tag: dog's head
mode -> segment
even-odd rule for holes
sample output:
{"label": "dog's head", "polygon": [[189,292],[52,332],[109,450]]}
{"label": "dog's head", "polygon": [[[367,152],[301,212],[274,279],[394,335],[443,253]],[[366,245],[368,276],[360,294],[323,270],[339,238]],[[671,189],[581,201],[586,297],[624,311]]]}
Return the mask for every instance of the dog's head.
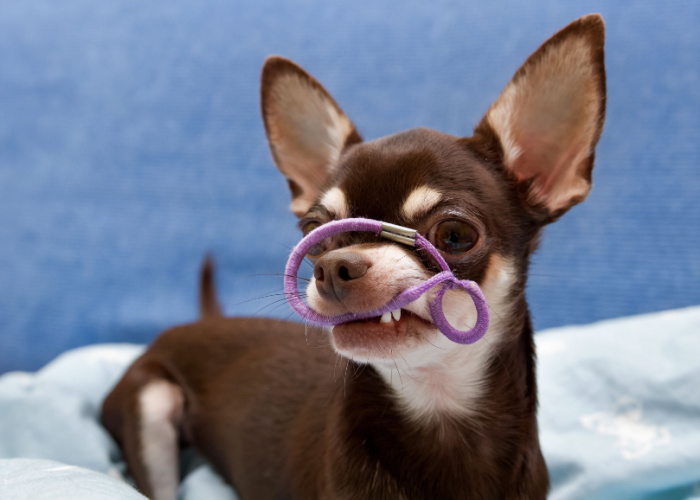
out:
{"label": "dog's head", "polygon": [[[266,60],[262,76],[262,110],[266,129],[274,160],[288,181],[292,195],[291,209],[300,219],[300,227],[305,233],[331,220],[353,217],[371,218],[417,229],[439,249],[458,277],[478,282],[492,309],[491,343],[509,334],[509,324],[521,319],[527,264],[541,228],[587,197],[590,188],[595,146],[602,130],[605,106],[605,81],[603,55],[604,31],[600,16],[588,16],[574,22],[548,40],[524,63],[476,128],[473,137],[461,138],[426,129],[415,129],[364,143],[355,126],[321,84],[293,62],[276,56]],[[307,290],[308,303],[321,314],[332,315],[377,309],[409,286],[425,280],[438,270],[430,258],[402,245],[358,232],[331,238],[313,248],[309,257],[314,264],[314,276]],[[400,358],[414,366],[431,362],[429,352],[456,350],[437,330],[428,311],[429,293],[400,311],[378,318],[339,325],[333,328],[332,339],[337,351],[356,360],[380,365]],[[475,316],[470,299],[462,292],[447,292],[444,311],[452,324],[464,331],[473,325]]]}

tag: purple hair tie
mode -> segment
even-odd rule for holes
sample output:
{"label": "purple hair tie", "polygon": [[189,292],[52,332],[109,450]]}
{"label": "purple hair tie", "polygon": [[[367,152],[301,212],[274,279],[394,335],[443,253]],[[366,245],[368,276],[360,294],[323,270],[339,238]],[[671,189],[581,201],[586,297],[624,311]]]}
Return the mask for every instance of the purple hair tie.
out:
{"label": "purple hair tie", "polygon": [[[487,302],[479,286],[473,281],[457,279],[437,249],[427,240],[415,230],[371,219],[351,218],[329,222],[315,229],[302,239],[293,250],[286,265],[284,281],[285,294],[290,305],[306,322],[322,326],[328,326],[380,316],[387,312],[406,306],[437,285],[442,284],[429,306],[430,313],[436,326],[448,339],[461,344],[472,344],[485,335],[489,324],[489,314]],[[379,309],[360,313],[346,313],[334,316],[322,315],[311,309],[300,297],[297,285],[297,273],[302,261],[312,247],[328,237],[351,231],[362,231],[371,232],[393,241],[427,250],[439,264],[443,270],[422,283],[413,286],[403,291],[387,304]],[[471,297],[477,310],[477,320],[474,327],[467,331],[460,331],[450,325],[442,309],[443,297],[447,289],[463,288]]]}

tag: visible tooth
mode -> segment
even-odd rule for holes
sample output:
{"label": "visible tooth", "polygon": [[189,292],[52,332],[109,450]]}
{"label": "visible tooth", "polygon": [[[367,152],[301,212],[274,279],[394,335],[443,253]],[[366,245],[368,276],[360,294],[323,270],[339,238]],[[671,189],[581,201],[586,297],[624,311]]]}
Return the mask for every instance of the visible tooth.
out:
{"label": "visible tooth", "polygon": [[380,323],[387,323],[391,322],[392,318],[392,314],[389,312],[387,312],[383,314],[380,319]]}
{"label": "visible tooth", "polygon": [[395,321],[399,321],[401,317],[401,309],[398,309],[391,312],[391,315]]}

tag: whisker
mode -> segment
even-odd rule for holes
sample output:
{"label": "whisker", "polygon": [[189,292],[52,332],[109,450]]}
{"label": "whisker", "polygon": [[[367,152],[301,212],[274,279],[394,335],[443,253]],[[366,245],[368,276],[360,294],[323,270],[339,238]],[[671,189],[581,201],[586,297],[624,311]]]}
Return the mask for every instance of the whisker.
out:
{"label": "whisker", "polygon": [[286,299],[284,300],[279,300],[272,303],[266,305],[260,308],[253,313],[253,316],[257,316],[259,314],[264,310],[271,308],[270,312],[278,310],[281,307],[286,303]]}
{"label": "whisker", "polygon": [[508,370],[508,369],[505,363],[496,349],[493,349],[493,344],[489,343],[485,335],[484,337],[482,337],[481,341],[485,341],[487,345],[491,348],[493,352],[495,352],[496,356],[503,367],[504,371],[505,371],[509,381],[512,383],[513,382]]}
{"label": "whisker", "polygon": [[[399,369],[397,364],[395,360],[393,360],[397,373],[400,379],[402,390],[403,391],[404,389],[403,380]],[[392,351],[392,359],[393,357],[393,349]]]}
{"label": "whisker", "polygon": [[489,305],[487,301],[487,306],[491,312],[497,316],[502,322],[504,318],[496,311],[492,308],[490,304]]}
{"label": "whisker", "polygon": [[329,341],[328,343],[316,345],[315,346],[313,345],[308,346],[309,349],[325,349],[332,346],[332,345]]}
{"label": "whisker", "polygon": [[409,371],[410,372],[408,375],[412,380],[417,381],[418,380],[412,372],[412,368],[408,363],[404,356],[399,352],[399,356],[403,359],[404,363]]}
{"label": "whisker", "polygon": [[288,244],[277,241],[276,244],[276,245],[281,247],[290,252],[292,251],[294,247],[290,247]]}
{"label": "whisker", "polygon": [[337,382],[337,375],[336,370],[338,366],[338,362],[344,358],[338,353],[336,353],[336,360],[334,366],[334,382]]}
{"label": "whisker", "polygon": [[351,381],[357,380],[360,375],[364,372],[366,365],[364,364],[356,364],[356,368],[354,373],[351,377]]}
{"label": "whisker", "polygon": [[406,252],[405,254],[395,259],[395,262],[398,263],[405,258],[409,257],[408,256],[408,255]]}
{"label": "whisker", "polygon": [[[275,293],[271,293],[261,296],[249,299],[232,304],[232,307],[238,306],[244,304],[264,299],[275,297],[284,297],[285,302],[287,296],[285,292],[277,292]],[[299,293],[300,297],[307,298],[305,294]]]}
{"label": "whisker", "polygon": [[344,377],[343,389],[344,397],[347,397],[347,373],[350,362],[350,359],[347,360]]}
{"label": "whisker", "polygon": [[423,339],[432,346],[436,348],[436,349],[443,350],[449,350],[446,348],[444,348],[437,346],[431,342],[430,341],[429,339],[425,338]]}
{"label": "whisker", "polygon": [[280,277],[284,278],[286,277],[290,277],[308,282],[312,280],[297,275],[293,275],[284,273],[259,273],[247,275],[247,277]]}

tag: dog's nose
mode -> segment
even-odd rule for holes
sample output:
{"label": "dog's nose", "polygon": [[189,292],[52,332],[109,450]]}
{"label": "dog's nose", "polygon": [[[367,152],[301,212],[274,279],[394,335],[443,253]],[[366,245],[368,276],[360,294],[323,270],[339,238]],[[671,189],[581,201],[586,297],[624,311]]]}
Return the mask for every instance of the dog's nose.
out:
{"label": "dog's nose", "polygon": [[370,265],[366,259],[360,254],[350,251],[338,251],[336,250],[321,257],[314,265],[314,276],[316,280],[316,286],[319,293],[324,299],[341,301],[345,299],[357,283],[357,281],[365,275]]}

